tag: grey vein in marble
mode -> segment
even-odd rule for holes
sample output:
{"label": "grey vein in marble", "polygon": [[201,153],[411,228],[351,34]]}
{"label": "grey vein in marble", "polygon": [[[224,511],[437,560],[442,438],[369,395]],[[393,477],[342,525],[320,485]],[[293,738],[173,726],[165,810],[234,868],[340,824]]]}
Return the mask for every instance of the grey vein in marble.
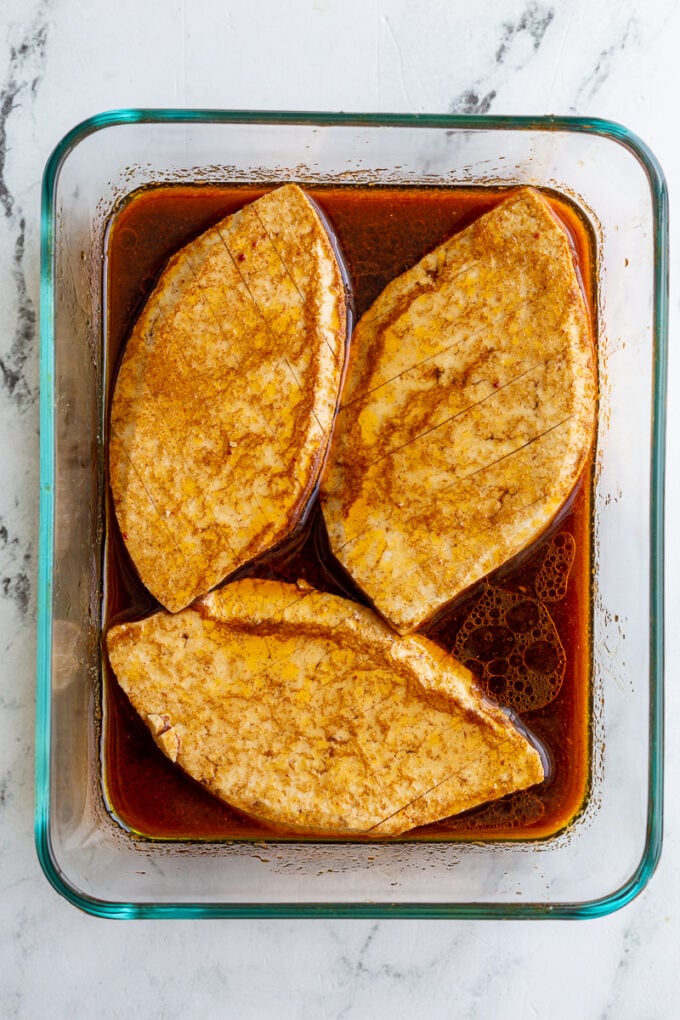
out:
{"label": "grey vein in marble", "polygon": [[34,402],[37,395],[26,374],[26,367],[35,346],[37,323],[36,309],[27,287],[24,266],[26,231],[26,215],[10,189],[6,174],[9,149],[7,139],[7,124],[12,114],[25,113],[24,98],[35,98],[38,85],[43,73],[48,30],[47,17],[48,3],[41,3],[18,45],[11,45],[6,76],[0,91],[0,207],[10,234],[14,238],[11,273],[16,293],[16,323],[9,349],[0,352],[0,382],[18,409],[23,410]]}
{"label": "grey vein in marble", "polygon": [[637,18],[633,15],[621,28],[619,37],[609,46],[600,51],[595,65],[590,73],[580,85],[570,109],[574,113],[587,107],[607,80],[612,72],[614,65],[622,54],[639,43],[639,26]]}
{"label": "grey vein in marble", "polygon": [[[488,113],[497,95],[497,88],[484,89],[490,77],[497,76],[499,69],[505,74],[504,66],[509,63],[514,49],[518,42],[529,39],[531,56],[539,50],[547,30],[554,18],[555,11],[532,0],[516,20],[505,20],[500,27],[498,44],[494,54],[495,66],[491,74],[476,81],[473,86],[457,95],[450,104],[450,112],[457,114],[484,114]],[[521,59],[510,69],[516,71],[526,64],[527,58]]]}
{"label": "grey vein in marble", "polygon": [[525,10],[516,22],[509,21],[503,22],[501,40],[495,55],[496,63],[500,65],[505,61],[517,36],[525,34],[530,37],[534,52],[539,49],[546,31],[553,20],[555,11],[551,8],[547,8],[537,3],[533,2],[528,4]]}
{"label": "grey vein in marble", "polygon": [[491,105],[497,94],[497,90],[493,89],[483,95],[480,94],[476,87],[464,91],[455,98],[450,107],[450,112],[456,114],[485,114],[489,112]]}
{"label": "grey vein in marble", "polygon": [[18,537],[10,535],[7,527],[0,517],[0,594],[2,598],[9,598],[15,603],[21,615],[25,616],[29,609],[31,588],[31,582],[28,570],[31,559],[31,553],[29,549],[22,553]]}

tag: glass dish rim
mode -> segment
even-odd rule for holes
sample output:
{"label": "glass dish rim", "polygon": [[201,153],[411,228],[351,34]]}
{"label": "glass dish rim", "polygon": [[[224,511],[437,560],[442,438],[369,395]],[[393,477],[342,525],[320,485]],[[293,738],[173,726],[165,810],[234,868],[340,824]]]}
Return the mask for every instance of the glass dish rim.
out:
{"label": "glass dish rim", "polygon": [[[541,919],[602,917],[622,907],[642,891],[658,864],[662,846],[663,764],[664,570],[664,504],[668,318],[668,196],[663,170],[645,142],[621,124],[596,117],[512,116],[240,110],[127,108],[101,112],[79,123],[64,135],[47,160],[42,179],[40,235],[40,419],[39,550],[37,627],[35,789],[34,834],[38,858],[46,878],[63,897],[88,914],[112,918],[298,918]],[[60,168],[69,153],[90,134],[109,127],[146,123],[192,123],[394,127],[482,130],[562,131],[600,135],[626,147],[641,165],[649,183],[653,214],[654,241],[652,349],[653,353],[650,496],[650,625],[649,775],[651,779],[644,850],[635,871],[619,888],[594,900],[553,904],[527,903],[294,903],[200,903],[108,902],[77,892],[62,874],[50,843],[51,735],[51,663],[54,496],[54,202],[54,191]]]}

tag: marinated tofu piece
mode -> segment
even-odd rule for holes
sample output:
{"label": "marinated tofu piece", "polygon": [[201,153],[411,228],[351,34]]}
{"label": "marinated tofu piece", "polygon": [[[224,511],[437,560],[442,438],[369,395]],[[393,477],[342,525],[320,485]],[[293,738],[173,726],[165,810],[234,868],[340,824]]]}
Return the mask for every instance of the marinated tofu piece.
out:
{"label": "marinated tofu piece", "polygon": [[333,244],[313,204],[297,186],[288,185],[267,194],[217,224],[171,258],[132,330],[116,381],[110,417],[109,474],[116,512],[125,544],[146,587],[168,610],[178,611],[245,563],[275,545],[300,521],[319,477],[335,413],[344,363],[347,315],[344,279]]}
{"label": "marinated tofu piece", "polygon": [[163,752],[215,795],[243,812],[267,822],[311,833],[392,836],[541,782],[545,775],[539,753],[503,712],[480,697],[468,669],[421,635],[398,637],[372,610],[340,597],[277,581],[246,579],[227,584],[176,615],[161,612],[138,622],[120,624],[108,631],[108,652],[113,672]]}
{"label": "marinated tofu piece", "polygon": [[332,550],[384,617],[402,634],[416,629],[456,595],[529,545],[540,534],[563,505],[578,478],[594,438],[597,396],[596,370],[589,318],[566,233],[545,199],[532,189],[520,189],[388,285],[358,324],[352,339],[347,376],[320,494]]}

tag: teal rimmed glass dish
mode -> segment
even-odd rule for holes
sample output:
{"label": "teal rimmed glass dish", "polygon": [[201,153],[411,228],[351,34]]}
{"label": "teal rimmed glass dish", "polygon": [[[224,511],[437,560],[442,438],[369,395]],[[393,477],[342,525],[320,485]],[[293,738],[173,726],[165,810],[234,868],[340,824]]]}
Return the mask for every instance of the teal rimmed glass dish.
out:
{"label": "teal rimmed glass dish", "polygon": [[[621,907],[646,886],[660,855],[662,827],[663,509],[668,254],[667,196],[662,171],[645,145],[620,125],[592,119],[126,110],[101,114],[72,129],[46,163],[42,192],[41,291],[41,451],[35,835],[39,858],[47,877],[61,894],[83,910],[104,917],[291,917],[538,918],[597,917]],[[99,740],[104,472],[104,399],[106,371],[103,316],[105,232],[112,213],[127,196],[144,185],[182,182],[275,184],[291,180],[306,184],[538,186],[555,190],[576,204],[593,226],[596,242],[598,344],[601,391],[594,491],[594,594],[592,612],[592,766],[588,805],[566,830],[545,841],[347,844],[270,842],[165,843],[138,839],[121,828],[107,811],[102,794]]]}

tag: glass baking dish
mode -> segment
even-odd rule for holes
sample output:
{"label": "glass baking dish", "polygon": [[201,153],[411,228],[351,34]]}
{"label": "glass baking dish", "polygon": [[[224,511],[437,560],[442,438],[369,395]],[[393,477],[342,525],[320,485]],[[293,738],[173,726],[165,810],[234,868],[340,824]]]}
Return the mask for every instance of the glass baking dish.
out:
{"label": "glass baking dish", "polygon": [[[662,171],[645,145],[617,123],[574,118],[348,115],[167,110],[125,110],[101,114],[77,126],[58,144],[45,169],[42,198],[41,347],[41,451],[35,835],[38,855],[46,875],[59,892],[83,910],[105,917],[351,916],[544,918],[600,916],[625,904],[646,885],[660,854],[662,826],[663,495],[667,303],[667,197]],[[168,842],[138,838],[120,826],[106,809],[101,780],[101,641],[105,479],[104,253],[107,224],[126,197],[143,186],[185,182],[269,186],[293,180],[303,185],[487,186],[497,188],[527,184],[552,190],[575,204],[593,228],[595,238],[600,406],[593,498],[593,562],[590,792],[585,808],[563,832],[544,840],[347,843],[271,840]]]}

